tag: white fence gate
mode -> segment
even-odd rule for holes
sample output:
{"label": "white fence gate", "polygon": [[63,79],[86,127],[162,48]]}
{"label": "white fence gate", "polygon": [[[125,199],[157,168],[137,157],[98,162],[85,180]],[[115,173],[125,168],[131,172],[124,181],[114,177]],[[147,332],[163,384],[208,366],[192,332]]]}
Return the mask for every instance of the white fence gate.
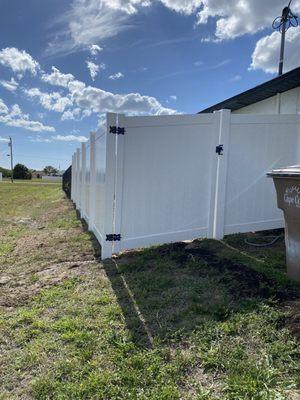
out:
{"label": "white fence gate", "polygon": [[108,113],[106,131],[99,135],[92,133],[89,142],[76,151],[72,159],[72,200],[102,245],[102,258],[110,257],[113,252],[153,245],[203,237],[220,239],[226,234],[283,227],[282,213],[277,209],[275,192],[272,181],[266,177],[266,172],[274,168],[299,162],[300,115],[233,115],[227,109],[211,114],[141,117],[128,117]]}

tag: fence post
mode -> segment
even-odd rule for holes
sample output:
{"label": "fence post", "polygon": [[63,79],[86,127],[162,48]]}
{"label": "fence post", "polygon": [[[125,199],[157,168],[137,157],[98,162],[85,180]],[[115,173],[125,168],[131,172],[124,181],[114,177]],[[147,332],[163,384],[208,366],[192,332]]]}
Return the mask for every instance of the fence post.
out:
{"label": "fence post", "polygon": [[208,227],[207,238],[214,238],[215,209],[216,189],[217,174],[218,164],[218,158],[216,152],[216,147],[219,143],[220,123],[220,112],[214,111],[213,115],[214,121],[213,120],[214,130],[211,150],[211,166],[212,164],[211,172],[210,195],[209,209],[208,222]]}
{"label": "fence post", "polygon": [[[117,146],[116,169],[115,197],[115,233],[121,235],[121,241],[114,242],[113,252],[118,253],[122,250],[122,204],[123,190],[124,168],[124,149],[126,133],[126,128],[125,130],[125,134],[117,135]],[[117,126],[121,128],[125,128],[126,122],[125,123],[126,117],[122,114],[118,114]]]}
{"label": "fence post", "polygon": [[220,111],[219,110],[220,115],[219,132],[219,145],[223,145],[223,149],[220,153],[222,154],[217,155],[218,159],[217,171],[216,178],[215,201],[214,223],[213,236],[216,239],[223,239],[224,235],[225,227],[225,210],[226,200],[227,178],[228,163],[229,155],[230,135],[231,111],[225,109]]}
{"label": "fence post", "polygon": [[81,167],[80,152],[79,147],[76,152],[76,156],[77,162],[76,160],[77,167],[77,171],[76,182],[77,180],[76,187],[76,208],[79,212],[80,210],[80,202],[81,184],[80,180],[81,172]]}
{"label": "fence post", "polygon": [[90,187],[89,208],[90,212],[89,219],[89,230],[93,230],[94,223],[95,219],[95,207],[96,185],[96,176],[95,155],[95,148],[96,144],[95,142],[96,136],[95,132],[91,132],[90,135]]}
{"label": "fence post", "polygon": [[82,159],[81,165],[81,169],[82,173],[81,178],[81,217],[85,219],[86,215],[86,188],[85,184],[86,178],[86,143],[82,143],[81,148],[81,161]]}
{"label": "fence post", "polygon": [[114,213],[115,191],[116,160],[116,139],[117,135],[110,132],[110,126],[116,126],[116,114],[108,113],[106,115],[106,166],[105,189],[105,211],[104,234],[103,243],[101,243],[101,259],[109,258],[112,256],[112,252],[113,242],[106,240],[106,235],[114,233]]}

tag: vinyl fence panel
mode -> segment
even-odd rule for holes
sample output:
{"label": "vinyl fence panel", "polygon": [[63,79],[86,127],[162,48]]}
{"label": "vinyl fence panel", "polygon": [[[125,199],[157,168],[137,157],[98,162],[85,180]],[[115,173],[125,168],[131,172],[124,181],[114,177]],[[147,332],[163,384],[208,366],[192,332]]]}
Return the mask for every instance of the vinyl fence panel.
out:
{"label": "vinyl fence panel", "polygon": [[76,166],[76,185],[76,189],[75,193],[76,197],[76,205],[78,209],[79,207],[79,196],[80,190],[79,183],[80,165],[80,158],[79,160],[80,154],[78,149],[75,154]]}
{"label": "vinyl fence panel", "polygon": [[88,143],[85,147],[84,145],[85,151],[85,166],[84,170],[83,191],[83,216],[88,224],[89,220],[90,212],[90,143]]}
{"label": "vinyl fence panel", "polygon": [[211,237],[212,213],[213,202],[211,190],[211,183],[214,178],[217,159],[215,151],[215,147],[218,140],[218,119],[213,115],[202,115],[192,116],[130,117],[119,116],[119,126],[125,129],[125,135],[118,135],[118,145],[116,189],[116,233],[121,233],[121,241],[115,243],[115,251],[141,247],[149,245],[172,242],[200,237]]}
{"label": "vinyl fence panel", "polygon": [[277,208],[275,188],[272,180],[266,177],[266,173],[274,168],[295,164],[299,161],[298,142],[299,116],[295,115],[231,115],[231,125],[228,149],[228,166],[226,188],[225,215],[225,234],[280,228],[284,226],[282,211]]}
{"label": "vinyl fence panel", "polygon": [[92,229],[100,243],[102,248],[102,258],[106,258],[111,256],[113,243],[106,240],[108,234],[113,234],[114,214],[115,179],[116,155],[116,136],[109,133],[109,126],[116,124],[116,115],[112,114],[107,114],[107,124],[106,132],[102,133],[95,137],[93,162],[94,166],[94,192],[95,200],[94,198],[93,224]]}
{"label": "vinyl fence panel", "polygon": [[81,205],[82,181],[82,158],[80,149],[77,149],[77,164],[78,168],[77,181],[77,196],[76,194],[77,200],[77,208],[79,212],[81,209]]}
{"label": "vinyl fence panel", "polygon": [[81,182],[81,190],[80,194],[81,198],[80,202],[81,206],[80,208],[81,216],[82,218],[86,219],[86,182],[85,184],[86,176],[86,143],[82,143],[81,148],[81,178],[80,176]]}
{"label": "vinyl fence panel", "polygon": [[90,174],[89,179],[90,183],[89,194],[89,219],[88,221],[90,230],[93,230],[94,225],[95,221],[95,211],[96,181],[95,157],[96,134],[95,132],[91,132],[90,135],[90,147],[89,151],[90,165]]}
{"label": "vinyl fence panel", "polygon": [[96,203],[95,211],[95,215],[94,228],[97,234],[97,237],[100,238],[100,242],[103,242],[105,239],[105,234],[104,230],[105,222],[105,194],[106,172],[106,144],[107,138],[105,134],[99,135],[101,136],[96,136],[95,141],[95,205]]}
{"label": "vinyl fence panel", "polygon": [[123,115],[107,114],[106,130],[91,135],[89,143],[76,151],[72,160],[72,199],[102,246],[102,259],[123,250],[202,237],[221,239],[226,234],[278,228],[283,226],[282,212],[277,208],[275,191],[272,181],[266,175],[272,168],[300,163],[300,115],[232,115],[228,109],[211,114],[141,117],[127,117]]}

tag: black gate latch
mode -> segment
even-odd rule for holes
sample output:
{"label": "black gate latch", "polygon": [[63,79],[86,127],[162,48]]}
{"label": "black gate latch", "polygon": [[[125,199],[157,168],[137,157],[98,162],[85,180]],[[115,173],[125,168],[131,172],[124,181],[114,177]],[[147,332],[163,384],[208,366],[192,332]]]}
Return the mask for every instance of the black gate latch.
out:
{"label": "black gate latch", "polygon": [[224,146],[223,145],[219,145],[217,146],[216,147],[216,153],[219,155],[223,155]]}
{"label": "black gate latch", "polygon": [[119,234],[107,234],[106,237],[106,241],[120,241],[121,239],[121,235]]}

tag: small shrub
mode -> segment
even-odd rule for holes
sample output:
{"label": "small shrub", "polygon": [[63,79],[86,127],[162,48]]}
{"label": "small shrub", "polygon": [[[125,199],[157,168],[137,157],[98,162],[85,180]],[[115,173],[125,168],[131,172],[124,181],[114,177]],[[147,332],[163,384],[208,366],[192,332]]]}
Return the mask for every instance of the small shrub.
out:
{"label": "small shrub", "polygon": [[28,168],[25,165],[21,164],[16,164],[13,170],[13,178],[16,179],[26,179],[30,180],[32,177],[32,175]]}

